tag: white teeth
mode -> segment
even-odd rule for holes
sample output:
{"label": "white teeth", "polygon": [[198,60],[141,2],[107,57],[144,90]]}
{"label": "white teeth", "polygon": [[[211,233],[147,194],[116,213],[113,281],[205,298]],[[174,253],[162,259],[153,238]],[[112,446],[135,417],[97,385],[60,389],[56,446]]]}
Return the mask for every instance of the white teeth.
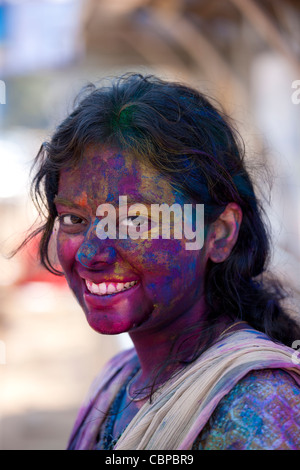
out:
{"label": "white teeth", "polygon": [[134,281],[123,283],[117,283],[116,285],[112,283],[105,282],[99,283],[101,284],[96,284],[88,280],[86,280],[86,285],[89,291],[94,294],[99,295],[106,295],[124,291],[134,286],[137,282],[138,281]]}
{"label": "white teeth", "polygon": [[115,286],[113,284],[109,284],[107,288],[107,293],[110,294],[114,293],[116,290]]}
{"label": "white teeth", "polygon": [[107,288],[105,283],[100,283],[99,286],[99,294],[105,295],[107,292]]}
{"label": "white teeth", "polygon": [[95,284],[90,281],[87,281],[86,279],[86,284],[88,289],[91,293],[98,294],[99,292],[99,290],[98,285]]}
{"label": "white teeth", "polygon": [[98,294],[99,290],[98,286],[96,284],[92,283],[91,288],[91,292],[97,294]]}

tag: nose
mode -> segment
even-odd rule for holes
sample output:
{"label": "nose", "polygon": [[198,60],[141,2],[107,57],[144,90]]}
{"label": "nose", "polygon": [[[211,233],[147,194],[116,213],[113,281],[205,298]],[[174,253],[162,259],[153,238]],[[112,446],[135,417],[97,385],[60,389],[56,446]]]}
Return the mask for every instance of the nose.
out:
{"label": "nose", "polygon": [[93,231],[93,232],[88,235],[80,246],[76,254],[76,260],[83,266],[90,269],[95,269],[103,267],[103,266],[115,263],[117,256],[116,248],[112,245],[113,241],[108,239],[104,240],[100,240]]}
{"label": "nose", "polygon": [[101,266],[109,264],[113,264],[116,260],[116,249],[112,246],[105,246],[107,241],[92,240],[88,241],[85,241],[80,247],[77,252],[76,257],[80,264],[87,268],[94,269]]}

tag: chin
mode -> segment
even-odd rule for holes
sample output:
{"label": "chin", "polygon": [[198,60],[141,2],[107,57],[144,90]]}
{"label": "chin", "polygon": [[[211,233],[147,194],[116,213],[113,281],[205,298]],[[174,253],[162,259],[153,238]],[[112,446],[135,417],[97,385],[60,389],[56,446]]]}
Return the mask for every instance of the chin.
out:
{"label": "chin", "polygon": [[127,333],[132,330],[136,327],[136,323],[132,320],[121,319],[115,319],[113,314],[107,313],[89,311],[86,315],[86,318],[89,325],[93,330],[101,334],[108,335],[117,335],[123,333]]}

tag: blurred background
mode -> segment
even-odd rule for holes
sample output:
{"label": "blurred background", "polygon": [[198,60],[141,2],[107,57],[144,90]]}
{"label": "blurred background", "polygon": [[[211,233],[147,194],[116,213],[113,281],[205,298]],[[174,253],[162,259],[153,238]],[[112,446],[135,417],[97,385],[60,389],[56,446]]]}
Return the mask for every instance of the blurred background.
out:
{"label": "blurred background", "polygon": [[51,275],[41,268],[37,261],[35,241],[11,260],[6,256],[18,244],[37,216],[28,195],[30,166],[42,142],[49,137],[57,124],[71,110],[74,97],[87,82],[129,71],[157,73],[161,78],[183,81],[215,97],[235,120],[245,141],[250,168],[259,173],[268,166],[272,179],[272,189],[264,177],[256,178],[258,191],[265,200],[267,213],[271,224],[274,244],[272,268],[280,277],[291,294],[292,314],[298,318],[300,259],[299,225],[300,217],[300,0],[14,0],[0,2],[0,327],[0,449],[64,449],[79,406],[85,396],[91,381],[107,360],[120,349],[131,347],[127,337],[102,337],[89,328],[75,300],[69,292],[63,279]]}

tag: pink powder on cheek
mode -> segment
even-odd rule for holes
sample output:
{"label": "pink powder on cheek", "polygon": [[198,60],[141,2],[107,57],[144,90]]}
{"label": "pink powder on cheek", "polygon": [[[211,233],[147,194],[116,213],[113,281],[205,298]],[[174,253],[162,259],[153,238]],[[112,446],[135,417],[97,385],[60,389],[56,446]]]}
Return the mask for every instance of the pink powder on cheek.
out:
{"label": "pink powder on cheek", "polygon": [[71,264],[75,261],[76,254],[84,239],[84,237],[80,236],[72,238],[65,234],[58,232],[57,243],[57,255],[62,267],[67,266]]}

